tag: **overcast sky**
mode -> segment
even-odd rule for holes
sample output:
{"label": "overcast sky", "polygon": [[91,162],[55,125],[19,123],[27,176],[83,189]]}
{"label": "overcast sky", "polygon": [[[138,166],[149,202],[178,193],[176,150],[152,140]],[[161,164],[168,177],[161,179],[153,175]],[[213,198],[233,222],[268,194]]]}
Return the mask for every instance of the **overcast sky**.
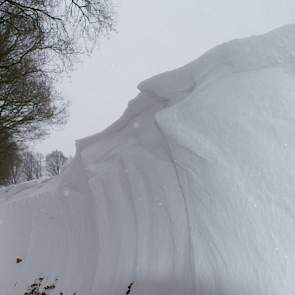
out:
{"label": "overcast sky", "polygon": [[116,4],[117,22],[117,33],[113,33],[108,40],[101,40],[100,45],[90,57],[85,57],[68,78],[61,81],[59,88],[65,98],[71,102],[69,123],[60,131],[54,131],[46,140],[34,145],[34,149],[46,153],[55,149],[60,149],[66,154],[75,154],[75,140],[98,132],[105,128],[120,116],[129,101],[137,95],[137,84],[148,77],[183,65],[197,58],[207,50],[218,44],[231,39],[262,33],[282,25],[295,22],[295,0],[117,0]]}

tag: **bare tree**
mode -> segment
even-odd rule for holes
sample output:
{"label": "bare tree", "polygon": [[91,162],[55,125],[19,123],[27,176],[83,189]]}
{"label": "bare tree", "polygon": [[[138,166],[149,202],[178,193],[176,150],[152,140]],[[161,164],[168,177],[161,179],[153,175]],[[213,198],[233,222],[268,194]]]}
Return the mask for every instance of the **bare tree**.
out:
{"label": "bare tree", "polygon": [[6,183],[8,185],[17,184],[21,182],[22,182],[23,178],[22,169],[22,161],[19,156],[18,158],[17,156],[11,163],[10,161],[9,170],[9,174],[7,178]]}
{"label": "bare tree", "polygon": [[1,134],[0,135],[0,185],[7,185],[12,184],[17,182],[17,174],[16,170],[19,171],[17,168],[19,167],[20,163],[20,149],[8,133],[3,133]]}
{"label": "bare tree", "polygon": [[35,154],[31,152],[27,151],[22,154],[22,170],[23,176],[25,181],[29,181],[35,179],[39,179],[42,175],[42,161],[43,157],[40,153]]}
{"label": "bare tree", "polygon": [[60,151],[57,150],[52,152],[46,156],[46,169],[48,173],[52,176],[58,175],[61,173],[62,169],[62,167],[66,164],[67,160],[67,159],[61,151]]}
{"label": "bare tree", "polygon": [[65,65],[66,60],[74,58],[83,53],[91,51],[96,40],[101,36],[113,29],[114,20],[110,0],[2,0],[0,3],[0,27],[2,46],[5,50],[1,52],[5,59],[4,66],[22,62],[22,60],[28,56],[38,56],[38,60],[51,69],[49,66],[54,66],[55,71],[59,70],[57,63],[63,70]]}
{"label": "bare tree", "polygon": [[[63,124],[66,120],[66,110],[67,104],[53,87],[58,74],[71,70],[73,64],[81,54],[90,53],[94,45],[99,38],[113,29],[114,20],[110,0],[0,0],[0,139],[6,137],[17,146],[21,143],[44,136],[48,133],[50,126]],[[0,140],[0,158],[8,158],[8,150],[4,141]]]}
{"label": "bare tree", "polygon": [[39,153],[34,153],[35,164],[34,167],[33,171],[34,173],[34,178],[37,179],[41,178],[43,175],[43,166],[44,158],[43,154]]}
{"label": "bare tree", "polygon": [[108,0],[2,0],[0,4],[0,131],[5,130],[19,137],[24,138],[35,136],[39,138],[44,132],[45,126],[52,124],[59,124],[64,121],[65,106],[52,85],[56,74],[69,70],[79,55],[90,52],[97,39],[112,29],[113,25],[112,9]]}

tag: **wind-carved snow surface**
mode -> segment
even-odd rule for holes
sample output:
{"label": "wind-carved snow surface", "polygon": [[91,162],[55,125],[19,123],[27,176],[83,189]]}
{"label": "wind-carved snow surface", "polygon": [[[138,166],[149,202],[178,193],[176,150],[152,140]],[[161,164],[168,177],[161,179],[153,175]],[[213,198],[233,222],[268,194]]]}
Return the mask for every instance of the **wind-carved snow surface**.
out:
{"label": "wind-carved snow surface", "polygon": [[[213,49],[195,61],[181,68],[152,78],[139,85],[140,94],[131,102],[122,117],[102,133],[78,141],[76,155],[72,163],[61,176],[41,183],[19,185],[1,190],[0,209],[0,295],[22,295],[27,286],[42,274],[48,283],[56,279],[56,288],[49,294],[114,295],[125,294],[156,295],[295,295],[295,289],[295,88],[295,25],[290,25],[260,36],[229,42]],[[24,260],[20,263],[15,263],[16,256]]]}

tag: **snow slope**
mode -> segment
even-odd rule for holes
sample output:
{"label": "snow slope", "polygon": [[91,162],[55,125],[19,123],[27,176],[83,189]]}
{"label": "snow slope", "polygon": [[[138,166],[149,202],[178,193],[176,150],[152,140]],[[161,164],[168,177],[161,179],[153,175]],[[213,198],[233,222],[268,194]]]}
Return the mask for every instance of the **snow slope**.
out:
{"label": "snow slope", "polygon": [[[72,163],[60,177],[38,183],[27,183],[0,190],[0,295],[22,295],[30,283],[40,276],[45,277],[42,286],[55,282],[56,288],[48,291],[47,294],[80,295],[113,295],[126,294],[129,285],[132,294],[147,295],[222,295],[295,295],[295,203],[294,194],[295,172],[295,25],[290,25],[263,35],[229,42],[212,49],[195,61],[181,68],[152,78],[139,85],[140,94],[129,105],[122,117],[102,133],[78,141],[76,155]],[[15,262],[16,256],[24,259],[20,264]]]}

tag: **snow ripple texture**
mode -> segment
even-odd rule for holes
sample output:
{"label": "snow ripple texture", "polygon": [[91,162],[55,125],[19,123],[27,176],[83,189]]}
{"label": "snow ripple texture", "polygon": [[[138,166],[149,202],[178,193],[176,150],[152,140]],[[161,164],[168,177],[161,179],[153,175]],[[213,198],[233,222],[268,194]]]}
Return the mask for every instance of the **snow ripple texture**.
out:
{"label": "snow ripple texture", "polygon": [[[148,295],[295,295],[295,289],[295,187],[295,25],[289,25],[264,35],[234,41],[218,46],[184,67],[152,78],[139,85],[140,94],[129,105],[122,117],[105,131],[77,142],[77,152],[73,161],[63,174],[53,179],[6,188],[0,191],[0,295],[22,295],[30,283],[41,275],[49,282],[56,280],[56,288],[48,294],[110,295],[129,294]],[[22,263],[15,263],[16,256],[22,258]]]}

